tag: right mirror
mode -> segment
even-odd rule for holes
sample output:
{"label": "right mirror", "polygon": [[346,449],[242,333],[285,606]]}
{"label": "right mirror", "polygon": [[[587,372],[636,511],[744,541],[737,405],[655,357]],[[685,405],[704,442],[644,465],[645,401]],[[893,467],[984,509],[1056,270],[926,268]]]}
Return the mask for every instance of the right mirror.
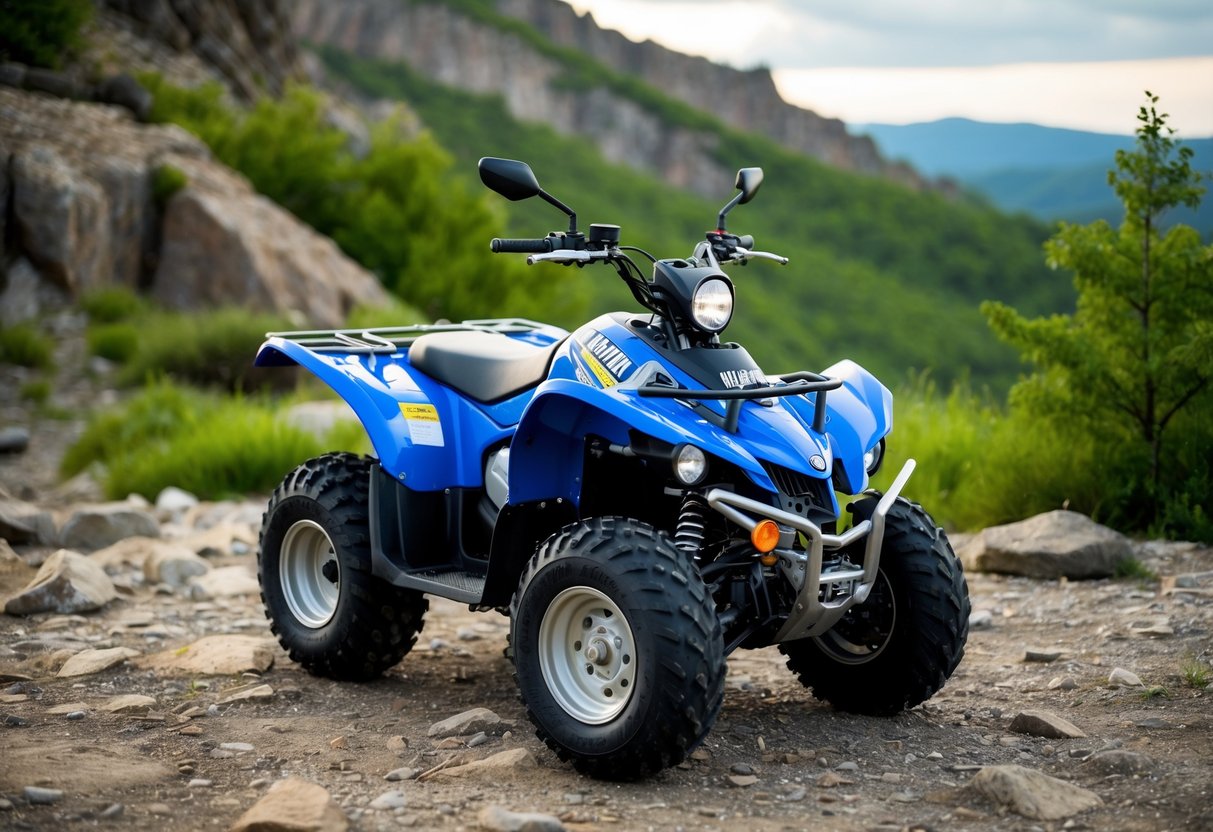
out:
{"label": "right mirror", "polygon": [[524,162],[493,157],[484,157],[477,163],[481,181],[490,189],[512,201],[518,201],[534,197],[541,192],[540,186],[531,168]]}
{"label": "right mirror", "polygon": [[739,204],[746,204],[754,197],[763,181],[763,169],[758,167],[751,167],[738,170],[735,187],[742,192],[740,197]]}

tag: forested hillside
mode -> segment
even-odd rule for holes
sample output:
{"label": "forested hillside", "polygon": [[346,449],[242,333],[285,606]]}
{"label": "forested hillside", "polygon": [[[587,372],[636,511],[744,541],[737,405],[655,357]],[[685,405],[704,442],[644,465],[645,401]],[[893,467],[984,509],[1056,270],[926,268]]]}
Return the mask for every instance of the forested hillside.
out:
{"label": "forested hillside", "polygon": [[[880,179],[835,170],[756,135],[730,130],[705,113],[701,127],[715,132],[718,158],[732,160],[732,168],[760,164],[768,175],[760,197],[732,215],[730,228],[757,236],[760,247],[790,256],[788,268],[756,263],[739,274],[739,316],[728,334],[746,343],[769,369],[826,365],[847,355],[896,380],[912,369],[929,369],[946,380],[970,372],[976,381],[1001,387],[1013,379],[1017,364],[1012,353],[993,339],[976,308],[983,299],[1002,298],[1039,313],[1066,308],[1072,289],[1044,268],[1040,250],[1046,227],[935,193],[913,191]],[[316,47],[331,74],[367,98],[406,100],[470,176],[478,157],[489,154],[530,160],[545,187],[573,205],[583,221],[619,222],[626,240],[652,249],[661,256],[684,256],[714,221],[717,209],[730,195],[726,189],[711,200],[674,188],[628,166],[608,163],[590,142],[511,117],[499,96],[472,94],[438,84],[403,64],[362,58],[332,47]],[[535,235],[560,226],[561,216],[538,201],[510,205],[510,233]],[[583,280],[596,311],[628,305],[627,291],[606,273],[586,272]],[[661,93],[637,83],[650,96]]]}

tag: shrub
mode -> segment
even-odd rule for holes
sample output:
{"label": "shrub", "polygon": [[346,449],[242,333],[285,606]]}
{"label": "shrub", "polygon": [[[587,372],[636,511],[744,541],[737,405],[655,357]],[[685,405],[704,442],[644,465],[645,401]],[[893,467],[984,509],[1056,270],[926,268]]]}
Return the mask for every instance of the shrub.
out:
{"label": "shrub", "polygon": [[19,324],[11,327],[0,327],[0,363],[7,363],[37,369],[50,369],[53,365],[53,343],[50,337],[40,332],[31,324]]}
{"label": "shrub", "polygon": [[20,399],[31,402],[39,406],[45,405],[49,400],[51,392],[51,386],[50,382],[44,379],[38,379],[24,383],[19,390]]}
{"label": "shrub", "polygon": [[91,354],[120,363],[126,363],[137,352],[139,345],[139,328],[132,323],[120,322],[90,327],[87,334],[88,347]]}
{"label": "shrub", "polygon": [[267,492],[296,464],[329,450],[368,451],[369,445],[358,423],[339,423],[323,440],[277,419],[277,405],[265,398],[227,397],[206,393],[161,380],[151,383],[123,405],[94,416],[79,439],[66,451],[60,471],[66,477],[97,464],[106,493],[116,499],[135,492],[152,499],[167,485],[182,487],[207,500],[248,492]]}
{"label": "shrub", "polygon": [[172,196],[187,186],[189,181],[187,174],[175,166],[164,164],[156,168],[152,180],[152,195],[155,204],[160,211],[164,210]]}
{"label": "shrub", "polygon": [[0,58],[45,67],[55,67],[59,65],[64,52],[78,46],[80,29],[92,18],[93,0],[4,0],[0,5]]}
{"label": "shrub", "polygon": [[360,305],[351,310],[346,323],[347,328],[366,328],[368,329],[405,326],[426,323],[427,319],[419,310],[394,298],[389,304],[378,306]]}
{"label": "shrub", "polygon": [[114,286],[93,290],[83,295],[79,302],[80,307],[88,316],[91,323],[113,323],[137,317],[145,313],[148,308],[147,302],[130,288]]}

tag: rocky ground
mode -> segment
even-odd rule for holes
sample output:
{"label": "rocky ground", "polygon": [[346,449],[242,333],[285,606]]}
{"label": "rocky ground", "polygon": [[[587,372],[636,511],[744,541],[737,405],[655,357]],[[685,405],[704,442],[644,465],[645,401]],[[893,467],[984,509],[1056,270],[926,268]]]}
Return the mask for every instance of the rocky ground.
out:
{"label": "rocky ground", "polygon": [[[929,703],[890,719],[838,713],[803,690],[772,649],[731,656],[724,709],[705,743],[683,764],[641,784],[613,784],[581,778],[536,739],[516,696],[511,666],[503,656],[507,619],[434,599],[417,647],[401,664],[373,684],[348,684],[311,677],[287,658],[268,632],[255,581],[256,540],[263,500],[204,504],[172,490],[156,501],[87,505],[98,497],[87,481],[55,485],[54,462],[76,421],[33,418],[0,395],[1,425],[33,425],[28,448],[0,461],[0,553],[0,715],[0,829],[396,829],[728,829],[743,823],[751,829],[1124,830],[1213,829],[1213,718],[1209,670],[1213,652],[1213,551],[1193,544],[1134,543],[1139,578],[1070,581],[969,573],[974,612],[966,656],[951,681]],[[58,407],[70,411],[89,391],[66,386]],[[51,579],[39,589],[23,591],[41,570]]]}

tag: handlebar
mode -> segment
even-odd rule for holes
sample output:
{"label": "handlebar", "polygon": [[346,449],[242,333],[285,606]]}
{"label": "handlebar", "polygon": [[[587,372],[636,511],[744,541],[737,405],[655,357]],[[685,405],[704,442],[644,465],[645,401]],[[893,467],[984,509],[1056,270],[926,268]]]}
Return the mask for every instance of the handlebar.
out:
{"label": "handlebar", "polygon": [[490,244],[491,251],[495,253],[546,253],[552,251],[552,242],[550,238],[525,239],[493,238]]}

